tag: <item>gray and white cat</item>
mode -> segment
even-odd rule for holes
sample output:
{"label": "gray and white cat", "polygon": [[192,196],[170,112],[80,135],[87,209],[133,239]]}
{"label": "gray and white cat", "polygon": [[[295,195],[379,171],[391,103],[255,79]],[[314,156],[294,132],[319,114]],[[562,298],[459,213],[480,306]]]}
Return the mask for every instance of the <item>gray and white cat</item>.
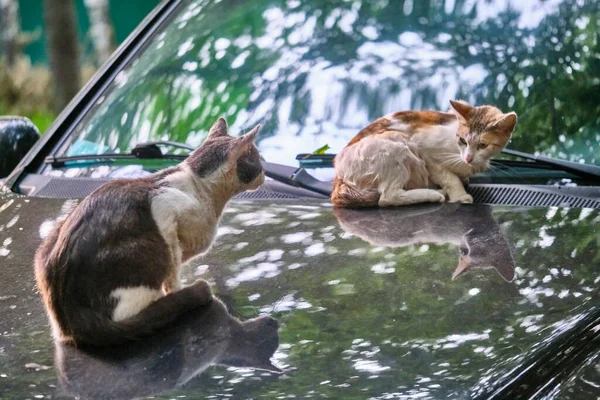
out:
{"label": "gray and white cat", "polygon": [[102,186],[87,197],[44,239],[35,256],[35,275],[56,339],[76,344],[104,345],[118,343],[150,333],[174,321],[181,314],[210,302],[212,294],[208,284],[201,280],[186,288],[181,287],[179,272],[181,264],[193,256],[206,252],[212,244],[223,209],[230,198],[240,192],[257,188],[264,182],[264,173],[258,151],[253,143],[259,127],[238,138],[228,135],[226,121],[220,118],[211,128],[205,142],[180,164],[143,178],[114,180]]}
{"label": "gray and white cat", "polygon": [[452,275],[452,280],[472,269],[495,269],[504,280],[513,281],[515,274],[515,265],[510,246],[500,227],[491,214],[491,208],[483,205],[467,207],[451,204],[443,205],[423,205],[419,207],[410,206],[400,209],[382,209],[362,210],[335,208],[334,214],[343,230],[373,245],[394,248],[425,244],[432,245],[450,244],[459,247],[458,263]]}
{"label": "gray and white cat", "polygon": [[63,390],[78,398],[91,400],[144,398],[155,396],[184,384],[205,371],[209,366],[217,364],[258,369],[278,373],[282,371],[269,361],[279,345],[278,322],[266,315],[242,322],[231,316],[222,302],[215,298],[211,304],[179,319],[177,323],[146,339],[108,348],[86,347],[78,348],[56,341],[55,366]]}

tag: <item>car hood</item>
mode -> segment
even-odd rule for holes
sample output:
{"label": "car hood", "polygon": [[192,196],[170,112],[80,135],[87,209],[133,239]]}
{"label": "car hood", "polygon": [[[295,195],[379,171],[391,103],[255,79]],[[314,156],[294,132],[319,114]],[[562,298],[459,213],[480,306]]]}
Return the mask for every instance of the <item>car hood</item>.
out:
{"label": "car hood", "polygon": [[[514,390],[551,393],[565,389],[586,391],[598,383],[573,389],[573,377],[598,357],[599,212],[585,209],[532,208],[444,205],[413,207],[390,210],[335,210],[318,200],[232,201],[225,211],[214,247],[207,255],[187,262],[181,277],[189,284],[199,277],[208,280],[231,314],[244,319],[267,313],[279,321],[279,346],[270,361],[283,371],[278,374],[268,360],[274,349],[255,337],[243,346],[220,321],[172,327],[167,339],[144,340],[145,350],[119,350],[120,359],[102,358],[109,350],[94,353],[53,345],[47,320],[35,289],[32,264],[35,249],[54,224],[76,206],[78,200],[27,198],[5,193],[0,199],[0,398],[76,396],[83,398],[127,398],[170,393],[191,398],[233,396],[248,398],[284,396],[346,398],[468,398],[507,394]],[[589,380],[598,381],[597,370]]]}

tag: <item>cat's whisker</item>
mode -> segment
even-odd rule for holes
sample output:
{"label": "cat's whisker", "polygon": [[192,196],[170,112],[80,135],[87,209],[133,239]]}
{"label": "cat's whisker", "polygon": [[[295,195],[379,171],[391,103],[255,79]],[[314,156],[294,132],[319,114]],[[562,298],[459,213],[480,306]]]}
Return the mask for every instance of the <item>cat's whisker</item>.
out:
{"label": "cat's whisker", "polygon": [[444,167],[452,167],[459,166],[464,162],[459,158],[450,158],[450,159],[442,161],[441,160],[441,165]]}
{"label": "cat's whisker", "polygon": [[498,167],[492,164],[489,165],[489,170],[495,172],[497,172],[509,177],[518,177],[518,174],[509,167],[505,167],[509,170],[506,170],[503,168]]}

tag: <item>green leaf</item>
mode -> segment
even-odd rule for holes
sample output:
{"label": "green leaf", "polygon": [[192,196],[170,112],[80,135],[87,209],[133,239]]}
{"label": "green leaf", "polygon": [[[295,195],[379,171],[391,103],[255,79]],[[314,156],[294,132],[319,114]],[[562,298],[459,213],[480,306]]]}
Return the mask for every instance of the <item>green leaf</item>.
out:
{"label": "green leaf", "polygon": [[327,144],[323,146],[312,152],[312,154],[316,155],[320,155],[325,154],[326,151],[330,149],[330,146]]}

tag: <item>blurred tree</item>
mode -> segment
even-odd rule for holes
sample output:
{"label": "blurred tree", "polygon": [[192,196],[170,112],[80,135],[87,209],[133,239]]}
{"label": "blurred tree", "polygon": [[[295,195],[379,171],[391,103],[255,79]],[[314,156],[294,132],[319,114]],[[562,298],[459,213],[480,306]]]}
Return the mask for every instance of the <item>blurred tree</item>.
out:
{"label": "blurred tree", "polygon": [[14,64],[18,50],[18,38],[20,29],[19,18],[19,6],[17,0],[0,0],[0,21],[2,40],[2,50],[8,66],[12,66]]}
{"label": "blurred tree", "polygon": [[47,44],[54,87],[55,97],[54,108],[58,111],[65,107],[80,88],[79,51],[76,27],[76,18],[73,0],[44,0],[44,18],[47,34]]}
{"label": "blurred tree", "polygon": [[109,58],[115,47],[115,39],[113,26],[110,19],[109,10],[109,0],[84,0],[85,7],[86,7],[90,22],[90,34],[94,47],[98,64],[102,64]]}

